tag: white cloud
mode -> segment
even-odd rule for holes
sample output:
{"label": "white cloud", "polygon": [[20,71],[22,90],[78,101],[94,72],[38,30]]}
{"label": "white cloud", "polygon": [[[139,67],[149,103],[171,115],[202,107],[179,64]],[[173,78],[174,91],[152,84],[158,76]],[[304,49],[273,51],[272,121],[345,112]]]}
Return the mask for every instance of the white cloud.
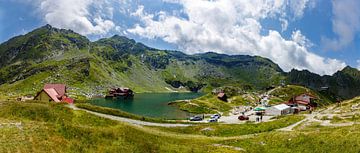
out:
{"label": "white cloud", "polygon": [[[300,69],[306,69],[321,74],[331,74],[344,67],[346,63],[333,59],[324,58],[311,52],[307,49],[311,44],[309,40],[298,31],[294,32],[291,40],[286,40],[276,31],[271,31],[266,35],[261,35],[262,27],[259,20],[269,17],[275,17],[278,15],[284,17],[284,8],[288,7],[289,1],[278,1],[258,0],[240,1],[224,0],[210,1],[200,0],[196,1],[190,0],[167,0],[167,2],[178,3],[183,6],[183,11],[188,17],[183,17],[164,12],[156,14],[151,14],[144,12],[144,7],[140,6],[138,10],[131,15],[136,16],[143,22],[128,30],[128,32],[151,39],[160,38],[167,42],[178,45],[180,49],[190,54],[211,51],[230,54],[241,54],[258,55],[269,58],[280,65],[286,72],[293,68]],[[292,13],[297,16],[302,16],[305,4],[301,3],[300,7],[292,7],[302,9],[302,11]]]}
{"label": "white cloud", "polygon": [[358,0],[333,0],[332,3],[333,8],[332,9],[333,17],[332,21],[333,31],[336,35],[338,37],[334,38],[330,38],[324,37],[322,39],[322,43],[324,47],[325,50],[331,50],[336,51],[342,49],[346,47],[353,42],[353,41],[355,37],[360,31],[360,1]]}
{"label": "white cloud", "polygon": [[301,46],[304,46],[308,48],[313,46],[313,43],[309,40],[303,35],[302,34],[300,30],[296,30],[298,31],[293,31],[292,36],[291,36],[293,41],[297,43]]}
{"label": "white cloud", "polygon": [[[40,6],[39,10],[44,17],[44,21],[56,27],[70,29],[85,35],[92,35],[90,34],[98,35],[105,34],[111,30],[116,26],[111,19],[113,9],[110,5],[108,1],[101,1],[101,2],[93,0],[40,0]],[[94,11],[89,11],[90,7],[99,7]]]}
{"label": "white cloud", "polygon": [[295,18],[298,18],[303,16],[305,8],[310,4],[309,1],[311,0],[289,0],[288,3],[291,10]]}

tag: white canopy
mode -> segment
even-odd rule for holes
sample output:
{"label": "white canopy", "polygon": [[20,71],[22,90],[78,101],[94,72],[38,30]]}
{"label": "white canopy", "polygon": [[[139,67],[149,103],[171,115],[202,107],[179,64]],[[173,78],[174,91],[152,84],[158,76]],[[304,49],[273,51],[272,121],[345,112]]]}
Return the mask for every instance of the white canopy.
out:
{"label": "white canopy", "polygon": [[285,104],[281,104],[273,106],[275,108],[279,110],[284,110],[289,108],[291,107]]}

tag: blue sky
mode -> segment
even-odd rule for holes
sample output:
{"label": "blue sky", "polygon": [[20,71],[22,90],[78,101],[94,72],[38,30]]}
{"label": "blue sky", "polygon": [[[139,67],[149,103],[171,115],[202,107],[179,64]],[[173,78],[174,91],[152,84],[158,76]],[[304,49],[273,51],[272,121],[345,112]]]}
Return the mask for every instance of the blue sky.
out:
{"label": "blue sky", "polygon": [[116,34],[123,35],[141,42],[149,46],[161,49],[179,50],[189,54],[201,53],[209,51],[228,54],[236,54],[257,55],[269,58],[278,64],[286,71],[293,69],[306,69],[319,74],[332,74],[348,65],[353,67],[360,68],[360,39],[359,35],[360,29],[360,3],[356,0],[276,0],[272,1],[266,0],[186,0],[73,0],[0,0],[0,42],[4,42],[14,36],[26,33],[45,24],[50,24],[59,28],[71,29],[87,37],[93,41],[105,37],[109,37]]}

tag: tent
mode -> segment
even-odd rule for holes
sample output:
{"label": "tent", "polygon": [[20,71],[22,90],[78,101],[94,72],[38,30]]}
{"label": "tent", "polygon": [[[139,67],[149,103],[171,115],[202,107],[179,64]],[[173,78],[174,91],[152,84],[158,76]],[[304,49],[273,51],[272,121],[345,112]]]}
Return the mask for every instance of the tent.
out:
{"label": "tent", "polygon": [[267,115],[276,116],[290,114],[291,112],[291,107],[285,104],[278,104],[280,105],[276,105],[269,108],[265,110],[265,114]]}
{"label": "tent", "polygon": [[264,107],[257,107],[253,110],[256,111],[265,111],[267,109]]}

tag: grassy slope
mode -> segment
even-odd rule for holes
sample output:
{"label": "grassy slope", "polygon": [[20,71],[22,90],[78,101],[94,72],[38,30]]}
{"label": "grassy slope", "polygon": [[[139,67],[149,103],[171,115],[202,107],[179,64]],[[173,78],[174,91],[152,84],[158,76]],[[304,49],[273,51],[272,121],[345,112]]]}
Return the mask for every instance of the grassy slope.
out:
{"label": "grassy slope", "polygon": [[[61,105],[40,103],[1,103],[0,112],[0,123],[5,126],[0,127],[0,150],[7,152],[137,152],[141,153],[150,152],[235,152],[230,149],[212,146],[215,141],[210,139],[204,139],[200,138],[196,139],[170,137],[165,135],[157,135],[151,130],[132,126],[97,117],[80,111],[73,111]],[[21,122],[21,126],[18,128],[7,123],[18,123]]]}
{"label": "grassy slope", "polygon": [[[223,112],[227,113],[230,110],[235,106],[244,105],[249,105],[256,106],[259,99],[257,95],[252,93],[244,94],[239,94],[235,93],[229,98],[229,102],[225,102],[218,99],[216,95],[208,94],[201,97],[193,100],[183,101],[179,101],[171,104],[177,105],[180,109],[188,112],[201,114],[202,113],[210,113]],[[270,93],[271,97],[270,100],[270,104],[276,104],[281,103],[285,101],[288,101],[291,97],[305,93],[310,93],[320,98],[319,104],[326,105],[332,103],[328,98],[317,92],[307,88],[301,86],[289,85],[285,87],[279,87],[274,90]]]}
{"label": "grassy slope", "polygon": [[341,102],[339,105],[339,103],[331,105],[328,106],[326,112],[327,114],[322,117],[318,117],[319,119],[324,120],[328,120],[332,123],[336,123],[334,124],[341,123],[347,123],[351,122],[356,124],[356,123],[360,121],[360,97],[355,97],[355,98]]}
{"label": "grassy slope", "polygon": [[[358,131],[360,125],[356,123],[360,120],[360,108],[359,110],[360,102],[360,97],[355,97],[355,98],[341,102],[341,104],[336,104],[328,105],[327,108],[323,108],[318,115],[322,114],[334,116],[330,118],[325,117],[326,120],[330,120],[333,124],[344,123],[355,123],[355,124],[351,125],[336,127],[326,126],[322,126],[318,123],[315,122],[310,124],[302,125],[295,127],[295,131],[289,132],[273,132],[260,134],[255,138],[251,138],[239,141],[224,141],[223,144],[239,147],[252,152],[282,152],[286,153],[299,152],[325,152],[329,153],[346,152],[359,152],[360,148],[360,134]],[[320,118],[320,120],[324,120],[324,118]]]}
{"label": "grassy slope", "polygon": [[284,87],[279,87],[274,89],[270,94],[270,104],[275,104],[282,103],[289,100],[293,97],[304,93],[309,93],[319,98],[318,102],[320,105],[321,106],[327,105],[332,103],[332,101],[327,97],[321,94],[320,93],[310,89],[302,86],[292,85],[288,85]]}
{"label": "grassy slope", "polygon": [[83,99],[86,96],[91,97],[92,95],[103,94],[109,87],[118,86],[126,86],[131,87],[137,92],[171,92],[166,88],[173,89],[170,85],[166,84],[164,80],[161,80],[161,76],[153,70],[147,69],[145,65],[138,62],[134,62],[133,67],[126,72],[116,72],[107,62],[103,62],[101,58],[89,55],[80,59],[67,58],[59,61],[49,61],[32,65],[29,69],[40,69],[44,67],[52,67],[52,69],[48,69],[42,72],[38,72],[24,79],[11,83],[7,83],[0,85],[0,93],[7,97],[16,97],[22,95],[28,95],[26,94],[34,95],[39,91],[45,83],[66,83],[69,87],[69,93],[71,97]]}
{"label": "grassy slope", "polygon": [[[201,114],[205,113],[206,114],[221,112],[227,113],[235,106],[245,105],[256,106],[259,99],[258,95],[254,93],[250,93],[244,94],[234,93],[228,100],[228,102],[225,102],[218,99],[216,95],[208,94],[196,99],[190,100],[173,102],[172,104],[178,106],[182,110],[193,113]],[[317,101],[319,104],[319,106],[325,106],[334,102],[330,98],[316,91],[309,89],[305,87],[294,85],[288,85],[285,87],[278,87],[270,92],[270,104],[272,105],[282,103],[290,99],[295,96],[305,93],[309,93],[319,98]]]}
{"label": "grassy slope", "polygon": [[126,112],[121,110],[102,107],[97,106],[86,103],[79,103],[75,105],[79,108],[80,108],[92,111],[110,115],[122,117],[138,120],[150,122],[161,123],[182,123],[191,123],[189,122],[185,122],[177,120],[169,120],[158,118],[154,118],[142,116]]}
{"label": "grassy slope", "polygon": [[177,101],[170,104],[178,106],[181,110],[182,110],[193,113],[200,114],[204,113],[206,114],[222,112],[227,113],[235,106],[250,104],[257,100],[249,98],[248,97],[243,95],[235,96],[231,97],[228,102],[224,102],[224,101],[218,99],[216,95],[211,94],[207,94],[203,96],[192,100],[182,101]]}
{"label": "grassy slope", "polygon": [[358,152],[360,149],[360,141],[359,137],[360,135],[357,129],[360,128],[359,124],[351,127],[331,128],[322,128],[315,130],[307,132],[302,131],[286,132],[275,132],[260,134],[255,138],[251,138],[237,141],[226,141],[222,143],[233,146],[240,147],[251,152],[259,153],[270,152],[280,152],[284,153],[303,152],[314,152],[318,153],[323,152],[329,153],[348,152]]}

